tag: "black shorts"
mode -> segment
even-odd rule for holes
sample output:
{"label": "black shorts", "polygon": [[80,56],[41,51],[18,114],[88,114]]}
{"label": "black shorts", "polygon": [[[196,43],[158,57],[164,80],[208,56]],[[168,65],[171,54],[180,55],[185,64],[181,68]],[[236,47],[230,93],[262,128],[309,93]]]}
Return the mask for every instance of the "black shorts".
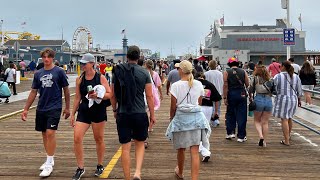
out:
{"label": "black shorts", "polygon": [[47,129],[56,130],[58,129],[58,125],[60,121],[60,118],[62,109],[52,109],[54,110],[44,111],[36,111],[35,129],[35,130],[45,132]]}
{"label": "black shorts", "polygon": [[138,141],[144,141],[146,140],[148,136],[148,132],[149,122],[148,117],[146,113],[138,113],[134,114],[119,114],[118,113],[116,123],[117,121],[117,127],[119,139],[120,144],[125,144],[131,141],[131,139],[134,139]]}
{"label": "black shorts", "polygon": [[88,108],[88,104],[84,103],[81,103],[79,106],[78,113],[76,121],[82,122],[88,124],[95,123],[99,123],[105,121],[107,121],[107,115],[106,106],[101,106],[97,104],[95,104],[90,108]]}

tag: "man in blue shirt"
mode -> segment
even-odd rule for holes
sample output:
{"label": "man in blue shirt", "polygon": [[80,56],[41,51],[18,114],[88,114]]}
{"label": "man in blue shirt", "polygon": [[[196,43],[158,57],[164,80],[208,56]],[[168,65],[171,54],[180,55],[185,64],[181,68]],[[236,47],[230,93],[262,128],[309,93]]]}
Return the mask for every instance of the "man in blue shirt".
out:
{"label": "man in blue shirt", "polygon": [[39,176],[42,177],[49,177],[53,169],[54,163],[54,159],[53,159],[56,147],[56,139],[55,135],[57,130],[60,119],[62,108],[62,88],[65,96],[65,101],[66,105],[63,114],[66,120],[70,115],[70,94],[68,86],[68,82],[67,77],[65,73],[61,68],[57,67],[53,64],[55,53],[52,49],[46,47],[40,54],[43,60],[44,67],[39,70],[35,73],[32,85],[32,89],[27,100],[24,110],[21,115],[21,119],[26,122],[27,118],[28,110],[34,101],[37,95],[38,91],[40,95],[36,113],[36,125],[35,130],[42,132],[44,147],[46,151],[47,155],[47,160],[40,168],[42,171]]}

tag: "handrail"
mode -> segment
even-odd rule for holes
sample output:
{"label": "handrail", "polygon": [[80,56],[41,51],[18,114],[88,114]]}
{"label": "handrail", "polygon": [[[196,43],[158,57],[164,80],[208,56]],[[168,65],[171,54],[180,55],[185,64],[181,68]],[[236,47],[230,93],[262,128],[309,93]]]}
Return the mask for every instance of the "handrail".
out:
{"label": "handrail", "polygon": [[320,92],[319,91],[315,91],[304,89],[302,89],[303,91],[312,93],[320,95]]}
{"label": "handrail", "polygon": [[320,131],[317,130],[305,124],[298,120],[294,119],[292,119],[294,122],[310,130],[311,131],[315,132],[316,134],[320,135]]}

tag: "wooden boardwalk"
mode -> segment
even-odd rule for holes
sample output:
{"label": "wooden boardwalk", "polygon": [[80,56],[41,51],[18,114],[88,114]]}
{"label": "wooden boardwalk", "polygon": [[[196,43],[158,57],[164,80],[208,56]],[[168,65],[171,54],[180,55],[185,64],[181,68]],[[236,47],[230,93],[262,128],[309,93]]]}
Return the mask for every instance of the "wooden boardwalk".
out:
{"label": "wooden boardwalk", "polygon": [[[279,143],[282,138],[282,132],[277,120],[272,119],[269,124],[270,128],[267,147],[263,148],[257,146],[258,138],[257,134],[253,125],[253,118],[248,118],[247,133],[248,141],[244,143],[239,143],[234,139],[231,141],[225,139],[225,126],[222,120],[220,127],[214,128],[210,138],[212,155],[209,163],[201,163],[199,180],[229,179],[320,179],[320,145],[320,140],[319,136],[294,123],[294,132],[292,138],[292,146],[288,147]],[[6,179],[10,180],[15,179],[40,179],[38,176],[40,172],[38,168],[44,161],[46,157],[42,144],[41,134],[34,130],[35,110],[30,110],[27,122],[22,122],[19,115],[14,116],[0,121],[0,180]],[[169,121],[169,97],[165,97],[162,103],[161,108],[156,114],[157,122],[153,132],[150,134],[149,147],[146,151],[144,164],[142,174],[142,178],[146,180],[168,180],[175,179],[173,171],[176,164],[176,152],[173,148],[171,142],[167,140],[164,134]],[[69,120],[61,119],[57,136],[57,151],[55,157],[55,164],[53,173],[49,179],[71,179],[76,167],[76,161],[73,152],[73,130],[69,125]],[[105,132],[106,151],[104,165],[108,165],[114,155],[118,150],[120,146],[117,134],[115,121],[109,108],[108,110],[108,120]],[[82,179],[98,179],[93,176],[96,164],[95,144],[91,129],[86,135],[84,142],[86,172]],[[23,108],[24,102],[23,101],[0,106],[1,113],[7,113]],[[119,160],[111,170],[108,179],[123,179],[123,175],[120,161]],[[186,162],[185,179],[190,179],[190,160],[189,151],[187,151]],[[222,114],[225,114],[225,107],[222,107]],[[134,159],[131,166],[134,167]],[[306,141],[311,140],[313,144]]]}

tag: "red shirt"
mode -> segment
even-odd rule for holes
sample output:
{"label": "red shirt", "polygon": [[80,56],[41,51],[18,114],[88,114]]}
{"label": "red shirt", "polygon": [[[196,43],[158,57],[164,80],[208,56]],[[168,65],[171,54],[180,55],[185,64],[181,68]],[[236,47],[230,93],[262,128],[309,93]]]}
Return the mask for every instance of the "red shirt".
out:
{"label": "red shirt", "polygon": [[277,74],[281,72],[281,68],[280,70],[281,65],[279,63],[275,62],[273,62],[273,63],[269,65],[268,70],[270,73],[271,71],[271,76],[273,77]]}
{"label": "red shirt", "polygon": [[108,66],[104,63],[102,63],[101,65],[100,63],[99,70],[100,68],[100,73],[104,75],[105,73],[105,68]]}

